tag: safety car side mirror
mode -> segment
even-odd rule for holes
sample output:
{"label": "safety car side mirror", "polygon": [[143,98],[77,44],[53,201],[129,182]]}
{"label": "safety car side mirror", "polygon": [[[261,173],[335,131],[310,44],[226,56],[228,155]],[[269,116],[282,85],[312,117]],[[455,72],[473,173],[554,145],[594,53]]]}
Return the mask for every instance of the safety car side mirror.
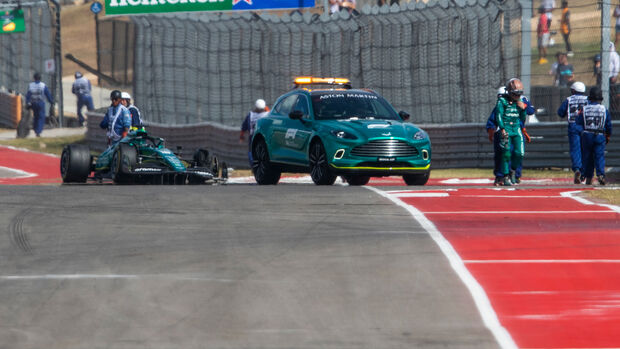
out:
{"label": "safety car side mirror", "polygon": [[405,121],[409,119],[410,118],[410,114],[407,113],[403,111],[401,111],[398,113],[401,118]]}

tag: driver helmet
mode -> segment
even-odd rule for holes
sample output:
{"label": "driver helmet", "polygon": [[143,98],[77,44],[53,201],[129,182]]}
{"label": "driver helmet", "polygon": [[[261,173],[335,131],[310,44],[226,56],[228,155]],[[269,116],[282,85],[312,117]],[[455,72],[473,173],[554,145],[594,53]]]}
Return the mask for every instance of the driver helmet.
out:
{"label": "driver helmet", "polygon": [[506,90],[508,94],[514,98],[515,97],[519,98],[523,93],[523,85],[521,81],[517,78],[512,78],[514,79],[510,79],[506,85]]}

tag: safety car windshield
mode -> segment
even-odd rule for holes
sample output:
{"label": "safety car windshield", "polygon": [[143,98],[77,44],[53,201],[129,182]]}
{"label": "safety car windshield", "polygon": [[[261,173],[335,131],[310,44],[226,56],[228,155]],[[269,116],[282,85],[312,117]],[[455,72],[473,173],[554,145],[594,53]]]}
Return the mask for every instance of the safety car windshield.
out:
{"label": "safety car windshield", "polygon": [[384,99],[374,94],[365,92],[355,91],[327,91],[323,93],[314,93],[311,97],[314,115],[317,120],[344,119],[376,119],[401,120],[400,118]]}

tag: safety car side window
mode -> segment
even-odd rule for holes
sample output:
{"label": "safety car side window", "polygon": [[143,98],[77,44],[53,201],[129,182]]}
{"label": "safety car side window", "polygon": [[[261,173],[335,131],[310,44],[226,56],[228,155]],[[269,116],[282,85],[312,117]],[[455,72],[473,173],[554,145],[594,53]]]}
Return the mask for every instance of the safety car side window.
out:
{"label": "safety car side window", "polygon": [[299,110],[303,112],[304,118],[308,118],[309,116],[309,110],[308,101],[307,97],[303,95],[299,95],[296,103],[295,106],[292,110]]}
{"label": "safety car side window", "polygon": [[287,115],[292,111],[292,107],[293,107],[296,101],[298,96],[294,94],[294,95],[289,96],[287,97],[278,104],[274,109],[274,111],[278,114],[283,115]]}

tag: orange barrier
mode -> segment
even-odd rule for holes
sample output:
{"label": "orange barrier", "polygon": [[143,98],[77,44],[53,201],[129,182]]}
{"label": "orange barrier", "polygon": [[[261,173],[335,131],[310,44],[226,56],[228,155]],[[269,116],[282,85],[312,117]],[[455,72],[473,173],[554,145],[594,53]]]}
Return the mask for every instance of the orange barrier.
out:
{"label": "orange barrier", "polygon": [[0,126],[5,127],[12,128],[16,129],[22,117],[22,100],[21,95],[16,95],[3,92],[0,92]]}

